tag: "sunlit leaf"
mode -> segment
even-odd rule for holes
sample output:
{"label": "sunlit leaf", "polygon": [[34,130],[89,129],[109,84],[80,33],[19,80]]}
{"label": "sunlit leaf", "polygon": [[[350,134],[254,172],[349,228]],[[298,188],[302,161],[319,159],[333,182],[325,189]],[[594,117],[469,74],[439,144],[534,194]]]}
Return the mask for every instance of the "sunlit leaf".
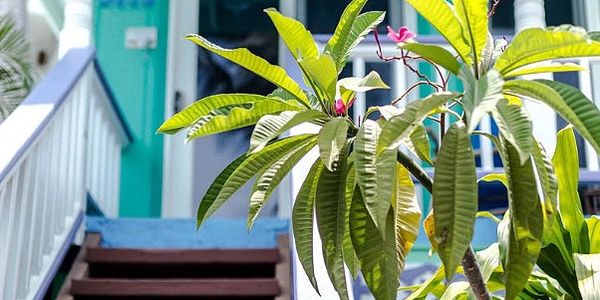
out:
{"label": "sunlit leaf", "polygon": [[466,42],[462,27],[457,15],[454,10],[454,7],[445,0],[430,0],[426,1],[420,0],[406,0],[410,5],[414,7],[416,11],[422,15],[449,43],[458,53],[466,64],[470,64],[472,60],[470,56],[472,50]]}
{"label": "sunlit leaf", "polygon": [[502,89],[504,82],[501,75],[497,71],[492,69],[479,79],[476,79],[469,69],[463,68],[461,71],[461,76],[463,84],[465,87],[465,93],[462,102],[466,114],[469,132],[473,132],[479,124],[483,116],[493,111],[499,101],[503,99]]}
{"label": "sunlit leaf", "polygon": [[593,254],[600,253],[600,217],[598,216],[592,216],[586,220],[588,228],[589,237],[590,243],[590,253]]}
{"label": "sunlit leaf", "polygon": [[342,71],[355,47],[375,28],[385,19],[385,12],[377,11],[371,11],[359,15],[354,22],[348,35],[345,39],[343,47],[338,47],[334,51],[334,56],[338,70],[338,73]]}
{"label": "sunlit leaf", "polygon": [[[325,52],[330,54],[336,58],[337,70],[341,70],[343,66],[342,62],[346,56],[348,51],[350,50],[349,45],[352,45],[357,38],[357,35],[353,34],[352,31],[354,25],[358,18],[361,11],[368,0],[352,0],[346,7],[333,34],[325,47]],[[357,32],[361,30],[356,29]]]}
{"label": "sunlit leaf", "polygon": [[259,76],[265,79],[293,95],[306,106],[309,107],[310,104],[306,95],[295,81],[288,76],[284,69],[278,66],[272,65],[265,60],[253,54],[247,48],[231,49],[226,49],[218,46],[210,42],[203,37],[196,35],[189,35],[185,38],[197,44],[203,48],[237,64],[245,68]]}
{"label": "sunlit leaf", "polygon": [[377,147],[378,153],[388,150],[394,150],[398,148],[402,140],[410,135],[419,124],[428,116],[431,111],[440,107],[445,103],[458,96],[458,94],[446,92],[439,93],[435,93],[426,98],[410,103],[402,113],[391,118],[386,122],[382,130],[380,138]]}
{"label": "sunlit leaf", "polygon": [[275,8],[270,8],[265,10],[265,11],[271,19],[275,26],[280,36],[296,60],[301,59],[318,56],[319,53],[315,42],[309,31],[307,31],[302,23],[292,18],[287,17],[278,12]]}
{"label": "sunlit leaf", "polygon": [[579,178],[579,161],[576,141],[573,129],[570,126],[559,131],[557,135],[557,143],[554,155],[552,160],[558,181],[558,205],[562,222],[569,233],[571,238],[573,252],[581,252],[581,247],[579,240],[582,226],[585,221],[583,215],[583,210],[578,192]]}
{"label": "sunlit leaf", "polygon": [[396,244],[400,257],[406,255],[411,249],[418,236],[420,223],[422,215],[421,210],[416,195],[415,185],[408,170],[400,164],[397,164],[396,187],[396,201],[392,203],[395,218],[394,219],[396,234]]}
{"label": "sunlit leaf", "polygon": [[587,70],[587,69],[577,64],[571,63],[555,63],[551,63],[540,65],[532,65],[523,67],[510,72],[504,75],[505,78],[516,77],[526,75],[545,73],[568,72],[574,72],[583,71]]}
{"label": "sunlit leaf", "polygon": [[503,54],[499,57],[494,66],[501,74],[505,75],[524,66],[539,62],[564,58],[595,56],[600,55],[600,42],[594,41],[581,28],[571,27],[557,27],[548,29],[538,28],[534,28],[524,29],[516,35]]}
{"label": "sunlit leaf", "polygon": [[515,146],[518,151],[521,163],[525,163],[533,150],[534,145],[534,141],[532,133],[532,123],[524,107],[522,106],[509,104],[507,100],[501,99],[496,105],[496,107],[492,110],[492,114],[502,136]]}
{"label": "sunlit leaf", "polygon": [[320,131],[318,140],[320,156],[323,163],[328,170],[333,171],[334,165],[337,161],[342,150],[346,145],[347,132],[349,127],[348,119],[344,118],[335,118],[324,125]]}
{"label": "sunlit leaf", "polygon": [[338,76],[333,58],[329,54],[324,54],[317,57],[310,57],[299,61],[300,68],[304,73],[304,78],[306,83],[313,88],[318,98],[326,102],[331,103],[335,100],[336,90],[336,85]]}
{"label": "sunlit leaf", "polygon": [[255,153],[263,149],[267,144],[267,143],[281,135],[288,130],[300,124],[317,120],[323,120],[327,118],[326,114],[317,110],[308,110],[304,111],[285,111],[278,115],[266,115],[260,118],[253,131],[250,140],[249,153]]}
{"label": "sunlit leaf", "polygon": [[590,300],[600,300],[600,254],[582,254],[574,253],[575,264],[575,268],[577,276],[579,289],[581,292],[583,299]]}
{"label": "sunlit leaf", "polygon": [[452,53],[442,47],[435,45],[431,44],[411,43],[407,43],[401,46],[402,49],[407,50],[420,56],[435,64],[439,65],[450,72],[456,75],[460,72],[460,65],[459,63]]}
{"label": "sunlit leaf", "polygon": [[476,68],[482,61],[482,54],[487,43],[488,33],[488,0],[455,0],[454,2],[455,9],[459,19],[461,21],[466,41],[470,44]]}
{"label": "sunlit leaf", "polygon": [[596,106],[580,91],[576,88],[572,86],[554,81],[544,80],[526,81],[528,80],[513,80],[505,83],[504,89],[515,93],[541,101],[548,105],[574,126],[577,130],[594,148],[600,154],[600,112]]}

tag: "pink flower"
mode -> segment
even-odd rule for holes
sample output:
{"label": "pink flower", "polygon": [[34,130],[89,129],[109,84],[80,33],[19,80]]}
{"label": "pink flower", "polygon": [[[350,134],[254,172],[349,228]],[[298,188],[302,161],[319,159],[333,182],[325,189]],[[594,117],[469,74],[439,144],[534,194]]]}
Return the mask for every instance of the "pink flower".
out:
{"label": "pink flower", "polygon": [[348,104],[345,104],[343,100],[341,99],[337,99],[334,104],[334,109],[337,115],[345,115],[350,106],[354,103],[355,98],[354,98],[350,100]]}
{"label": "pink flower", "polygon": [[387,27],[388,31],[388,37],[393,41],[396,43],[407,43],[414,42],[414,38],[416,37],[416,34],[412,32],[405,26],[400,27],[397,33],[392,27],[389,26]]}
{"label": "pink flower", "polygon": [[344,103],[342,99],[337,99],[334,104],[334,109],[337,115],[344,115],[346,112],[347,107],[345,103]]}

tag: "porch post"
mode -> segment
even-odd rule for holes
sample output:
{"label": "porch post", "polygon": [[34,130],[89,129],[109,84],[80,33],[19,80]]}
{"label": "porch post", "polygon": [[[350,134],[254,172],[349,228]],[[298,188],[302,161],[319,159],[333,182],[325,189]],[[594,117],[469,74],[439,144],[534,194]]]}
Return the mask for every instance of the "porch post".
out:
{"label": "porch post", "polygon": [[65,4],[64,15],[64,25],[59,35],[59,59],[63,57],[69,49],[91,46],[93,19],[93,7],[92,0],[67,0]]}
{"label": "porch post", "polygon": [[[552,156],[556,143],[556,126],[557,122],[556,113],[550,108],[545,105],[528,101],[525,104],[533,123],[533,134],[544,146],[547,152]],[[542,28],[546,27],[545,15],[544,0],[515,0],[514,4],[515,32],[530,28]],[[523,76],[528,79],[552,79],[552,74],[542,74],[536,75]]]}
{"label": "porch post", "polygon": [[27,0],[4,0],[0,2],[0,15],[4,16],[5,15],[10,15],[11,19],[15,24],[18,27],[24,31],[26,31],[27,19]]}

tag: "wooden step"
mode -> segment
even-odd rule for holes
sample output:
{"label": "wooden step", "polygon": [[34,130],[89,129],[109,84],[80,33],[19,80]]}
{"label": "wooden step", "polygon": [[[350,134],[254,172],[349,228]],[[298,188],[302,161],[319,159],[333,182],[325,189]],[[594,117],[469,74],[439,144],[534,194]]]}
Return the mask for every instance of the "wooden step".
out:
{"label": "wooden step", "polygon": [[196,296],[207,297],[220,297],[224,296],[233,297],[245,296],[260,297],[274,297],[280,294],[279,282],[275,279],[179,279],[159,280],[137,279],[74,279],[71,284],[70,293],[74,296],[102,296],[111,297],[116,296],[121,297],[125,296],[182,297]]}
{"label": "wooden step", "polygon": [[281,259],[278,249],[253,249],[201,250],[188,249],[182,250],[168,249],[164,250],[160,249],[117,249],[94,247],[90,247],[87,251],[85,260],[89,263],[104,263],[117,264],[121,263],[130,264],[277,264]]}

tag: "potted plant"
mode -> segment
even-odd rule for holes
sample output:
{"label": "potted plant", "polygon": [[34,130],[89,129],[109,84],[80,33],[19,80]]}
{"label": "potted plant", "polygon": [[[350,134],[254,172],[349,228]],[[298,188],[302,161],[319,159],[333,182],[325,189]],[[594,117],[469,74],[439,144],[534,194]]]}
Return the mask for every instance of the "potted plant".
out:
{"label": "potted plant", "polygon": [[[546,63],[556,59],[600,55],[600,35],[574,26],[528,29],[521,32],[508,44],[504,40],[494,41],[488,31],[488,0],[455,0],[453,5],[444,0],[406,0],[434,26],[453,48],[452,52],[438,46],[418,43],[408,29],[390,30],[389,37],[398,43],[400,56],[381,58],[407,61],[417,59],[431,63],[442,78],[441,84],[430,80],[416,69],[412,70],[423,80],[415,84],[432,86],[434,91],[429,96],[409,104],[402,110],[393,106],[371,107],[362,119],[352,119],[347,115],[356,93],[387,87],[375,71],[362,78],[338,78],[354,47],[382,22],[385,12],[361,12],[367,0],[353,0],[346,8],[334,33],[323,51],[319,51],[311,35],[302,24],[271,9],[265,10],[298,64],[309,90],[304,90],[280,67],[272,65],[244,49],[224,49],[197,35],[189,35],[187,39],[210,51],[244,67],[279,87],[269,95],[223,94],[205,97],[164,122],[158,132],[170,134],[187,128],[189,139],[254,125],[249,151],[235,160],[220,173],[201,201],[197,217],[199,225],[247,182],[254,178],[248,220],[249,228],[273,191],[291,169],[313,148],[318,147],[320,156],[314,163],[297,196],[292,214],[293,231],[298,256],[313,286],[318,290],[313,263],[313,216],[322,241],[325,262],[331,281],[342,299],[348,299],[344,267],[348,267],[355,276],[360,271],[376,299],[395,299],[405,258],[417,236],[422,213],[416,201],[412,175],[432,194],[434,212],[430,218],[432,242],[443,263],[446,278],[451,279],[460,265],[476,299],[490,299],[488,288],[470,245],[478,206],[477,175],[470,135],[482,135],[492,140],[503,159],[509,196],[503,282],[507,299],[514,299],[524,288],[540,253],[544,229],[550,227],[556,215],[557,185],[552,179],[551,161],[532,134],[532,126],[522,103],[531,100],[545,103],[566,119],[600,153],[600,111],[575,87],[553,81],[519,79],[520,75],[581,70],[576,64]],[[441,146],[433,158],[427,157],[427,151],[416,151],[419,156],[434,162],[433,179],[406,153],[398,150],[401,144],[422,146],[429,143],[422,122],[429,118],[439,123]],[[319,134],[301,134],[279,138],[286,130],[303,123],[320,125]],[[501,132],[497,136],[476,129],[484,115],[491,115]],[[449,91],[447,81],[454,76],[463,81],[464,91]],[[375,111],[383,116],[376,120],[368,119]]]}

